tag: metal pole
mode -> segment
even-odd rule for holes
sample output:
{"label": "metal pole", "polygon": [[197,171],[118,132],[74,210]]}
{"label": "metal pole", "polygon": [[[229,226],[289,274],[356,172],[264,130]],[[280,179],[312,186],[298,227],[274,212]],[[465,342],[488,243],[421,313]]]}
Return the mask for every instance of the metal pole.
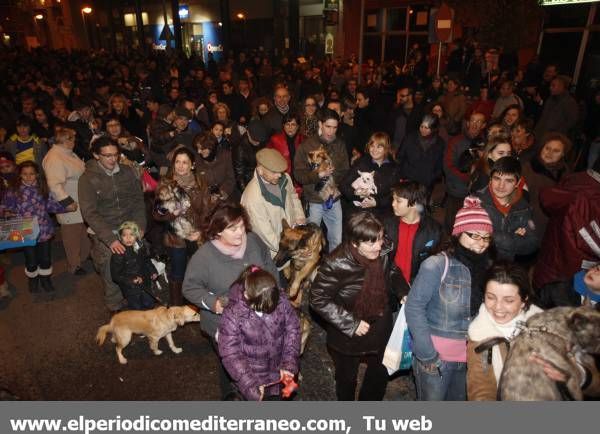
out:
{"label": "metal pole", "polygon": [[363,51],[363,47],[364,25],[364,18],[365,0],[361,0],[360,18],[359,43],[359,57],[358,62],[359,64],[358,79],[357,81],[360,86],[362,73]]}
{"label": "metal pole", "polygon": [[[166,42],[166,51],[169,52],[171,51],[171,40],[170,36],[171,34],[169,30],[165,30]],[[166,4],[166,0],[162,0],[163,11],[164,23],[165,27],[168,27],[168,20]]]}
{"label": "metal pole", "polygon": [[584,29],[581,41],[577,59],[574,72],[572,84],[577,85],[578,80],[581,70],[582,64],[586,49],[589,37],[590,29],[594,21],[597,5],[593,4],[590,8],[586,25]]}
{"label": "metal pole", "polygon": [[438,44],[437,66],[436,71],[436,75],[439,76],[440,74],[441,61],[442,45],[442,41],[439,41]]}

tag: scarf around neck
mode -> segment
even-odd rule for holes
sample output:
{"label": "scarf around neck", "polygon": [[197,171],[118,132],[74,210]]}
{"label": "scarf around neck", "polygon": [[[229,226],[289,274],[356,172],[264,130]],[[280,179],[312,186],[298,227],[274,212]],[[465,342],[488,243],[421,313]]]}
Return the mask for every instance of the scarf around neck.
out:
{"label": "scarf around neck", "polygon": [[196,181],[195,176],[193,172],[191,172],[186,175],[179,175],[175,173],[173,174],[173,178],[177,183],[179,186],[185,188],[183,189],[188,189],[193,187],[196,183]]}
{"label": "scarf around neck", "polygon": [[487,251],[479,254],[468,249],[458,243],[454,253],[455,258],[469,269],[471,280],[470,311],[472,317],[476,314],[483,300],[483,294],[485,275],[488,265],[488,261],[489,257]]}
{"label": "scarf around neck", "polygon": [[222,254],[236,259],[242,259],[245,253],[247,245],[247,233],[243,233],[242,242],[239,246],[230,246],[225,244],[217,239],[211,240],[212,245]]}
{"label": "scarf around neck", "polygon": [[367,320],[382,316],[388,301],[382,258],[380,257],[374,260],[370,260],[359,253],[357,248],[350,244],[348,245],[353,259],[360,264],[365,271],[362,287],[355,301],[353,308],[353,313],[356,318],[362,320]]}
{"label": "scarf around neck", "polygon": [[[500,324],[495,321],[486,308],[485,304],[481,304],[478,315],[473,321],[469,327],[469,339],[478,342],[484,341],[496,337],[503,337],[506,339],[510,339],[517,335],[519,331],[517,327],[520,323],[524,323],[532,316],[543,311],[538,307],[532,304],[527,311],[521,310],[515,318],[504,324]],[[504,361],[498,345],[492,346],[492,365],[497,384],[499,384],[500,376],[502,372]]]}

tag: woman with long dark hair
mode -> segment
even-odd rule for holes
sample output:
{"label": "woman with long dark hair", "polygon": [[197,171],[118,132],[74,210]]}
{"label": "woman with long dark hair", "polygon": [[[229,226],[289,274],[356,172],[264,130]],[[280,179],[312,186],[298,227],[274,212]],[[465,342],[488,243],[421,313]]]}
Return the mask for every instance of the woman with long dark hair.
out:
{"label": "woman with long dark hair", "polygon": [[[180,147],[175,150],[171,158],[171,164],[166,174],[157,188],[157,192],[164,186],[181,187],[186,193],[190,200],[191,205],[184,215],[196,230],[186,239],[182,238],[169,228],[164,235],[163,242],[168,251],[170,259],[170,274],[169,279],[170,305],[181,305],[183,301],[181,290],[190,251],[194,251],[198,243],[202,243],[201,229],[206,217],[214,205],[211,199],[207,184],[203,177],[194,172],[195,155],[188,148]],[[178,216],[162,208],[157,199],[153,212],[154,220],[172,223]]]}

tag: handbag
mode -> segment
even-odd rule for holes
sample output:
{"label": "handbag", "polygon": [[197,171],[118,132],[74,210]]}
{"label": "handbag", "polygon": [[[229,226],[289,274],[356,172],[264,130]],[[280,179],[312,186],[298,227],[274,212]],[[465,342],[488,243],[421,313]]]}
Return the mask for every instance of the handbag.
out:
{"label": "handbag", "polygon": [[158,186],[158,182],[150,175],[147,169],[143,169],[141,179],[143,190],[143,192],[154,192]]}
{"label": "handbag", "polygon": [[412,350],[412,339],[407,324],[405,313],[405,304],[403,304],[397,317],[391,334],[386,347],[382,363],[387,368],[389,376],[400,370],[410,369],[413,355]]}

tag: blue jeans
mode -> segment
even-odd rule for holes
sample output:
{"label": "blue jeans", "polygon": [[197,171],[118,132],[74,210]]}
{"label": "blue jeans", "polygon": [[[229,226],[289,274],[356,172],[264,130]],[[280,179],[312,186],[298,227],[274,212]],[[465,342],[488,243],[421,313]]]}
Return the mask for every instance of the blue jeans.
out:
{"label": "blue jeans", "polygon": [[423,369],[421,364],[415,357],[413,360],[413,370],[415,379],[417,395],[417,399],[421,401],[466,401],[466,363],[441,361],[440,369],[441,377],[439,372],[428,372]]}
{"label": "blue jeans", "polygon": [[171,266],[170,271],[169,279],[175,281],[182,282],[184,279],[187,264],[188,260],[187,251],[186,247],[180,248],[171,247],[169,248],[170,266]]}
{"label": "blue jeans", "polygon": [[324,221],[327,231],[327,237],[329,245],[329,252],[333,251],[342,242],[342,230],[343,226],[342,219],[342,210],[340,200],[334,203],[332,208],[328,210],[323,209],[323,204],[319,203],[309,203],[309,211],[308,222],[320,226],[322,220]]}

